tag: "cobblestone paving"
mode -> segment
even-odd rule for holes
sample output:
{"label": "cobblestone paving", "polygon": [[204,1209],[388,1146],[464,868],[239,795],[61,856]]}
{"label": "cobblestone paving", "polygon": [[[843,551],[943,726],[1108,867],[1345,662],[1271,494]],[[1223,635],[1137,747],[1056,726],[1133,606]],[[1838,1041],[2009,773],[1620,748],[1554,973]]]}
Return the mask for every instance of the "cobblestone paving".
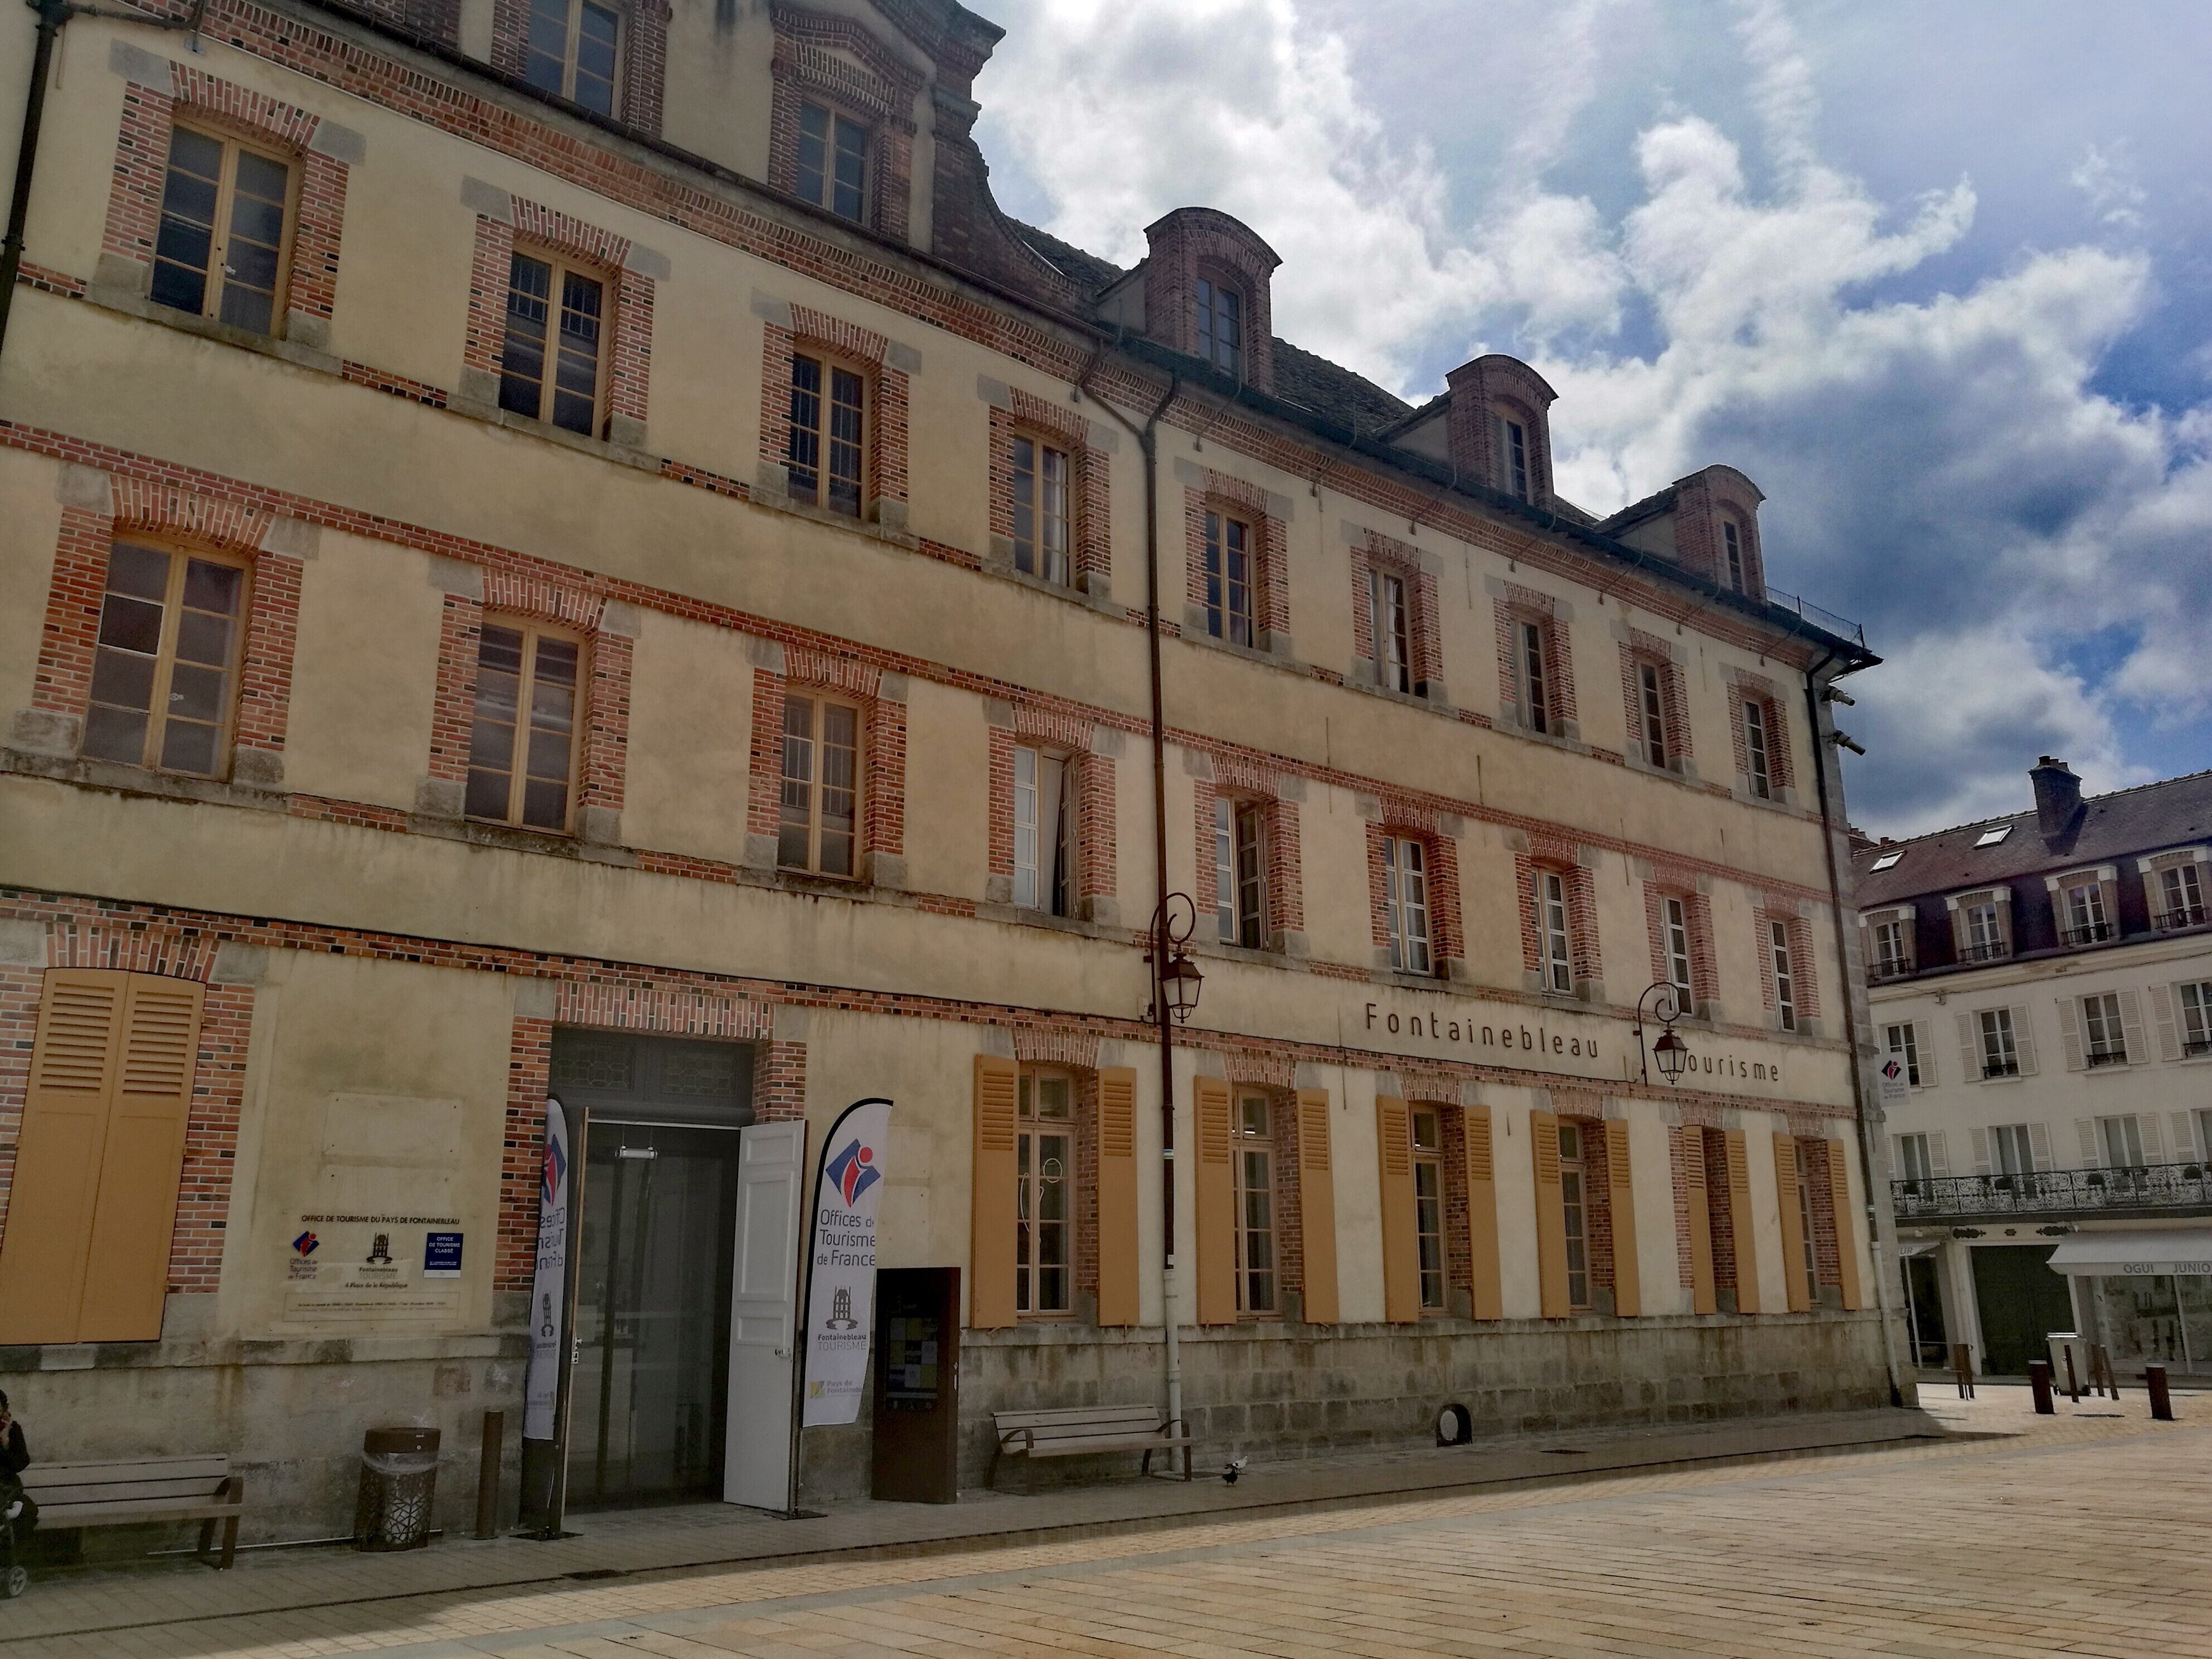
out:
{"label": "cobblestone paving", "polygon": [[547,1589],[460,1592],[197,1620],[183,1599],[174,1623],[11,1642],[0,1603],[0,1659],[88,1659],[92,1655],[256,1659],[373,1652],[435,1659],[599,1659],[994,1655],[1347,1656],[1909,1656],[2013,1655],[2211,1656],[2212,1395],[2183,1400],[2181,1424],[2150,1424],[2141,1396],[2028,1417],[2023,1390],[1987,1389],[1977,1402],[1928,1401],[1950,1427],[2005,1437],[1934,1443],[1809,1460],[1600,1479],[1525,1489],[1191,1524],[1166,1531],[908,1559],[712,1571]]}

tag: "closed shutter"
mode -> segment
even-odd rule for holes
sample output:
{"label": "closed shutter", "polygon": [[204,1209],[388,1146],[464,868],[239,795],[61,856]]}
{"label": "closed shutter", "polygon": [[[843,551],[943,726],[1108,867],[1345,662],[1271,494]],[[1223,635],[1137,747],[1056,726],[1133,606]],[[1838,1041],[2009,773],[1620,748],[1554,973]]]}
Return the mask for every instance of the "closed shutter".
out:
{"label": "closed shutter", "polygon": [[[1914,1022],[1915,1046],[1920,1076],[1919,1086],[1924,1088],[1936,1086],[1939,1080],[1936,1046],[1933,1041],[1933,1026],[1930,1021]],[[1971,1079],[1971,1071],[1966,1075]]]}
{"label": "closed shutter", "polygon": [[159,1339],[204,991],[197,982],[105,970],[56,969],[46,975],[3,1244],[0,1244],[0,1344]]}
{"label": "closed shutter", "polygon": [[1491,1112],[1487,1106],[1477,1105],[1463,1109],[1468,1188],[1472,1316],[1479,1321],[1503,1318],[1502,1285]]}
{"label": "closed shutter", "polygon": [[2158,1036],[2158,1044],[2160,1058],[2170,1062],[2180,1060],[2182,1055],[2173,991],[2171,985],[2160,984],[2151,987],[2149,993]]}
{"label": "closed shutter", "polygon": [[1420,1316],[1419,1257],[1410,1139],[1410,1108],[1403,1098],[1378,1095],[1376,1101],[1381,1237],[1384,1275],[1385,1320],[1395,1323],[1417,1322]]}
{"label": "closed shutter", "polygon": [[2154,1167],[2166,1162],[2160,1123],[2156,1113],[2144,1113],[2138,1115],[2138,1127],[2146,1165]]}
{"label": "closed shutter", "polygon": [[1717,1310],[1711,1225],[1711,1214],[1703,1130],[1694,1126],[1672,1130],[1680,1147],[1685,1172],[1686,1219],[1690,1247],[1692,1312],[1710,1315]]}
{"label": "closed shutter", "polygon": [[2134,988],[2119,991],[2118,998],[2121,1010],[2124,1036],[2129,1064],[2143,1064],[2149,1059],[2149,1051],[2142,1025],[2139,995]]}
{"label": "closed shutter", "polygon": [[1620,1316],[1637,1316],[1641,1313],[1640,1277],[1627,1122],[1620,1120],[1607,1120],[1603,1126],[1607,1158],[1608,1211],[1611,1230],[1615,1312]]}
{"label": "closed shutter", "polygon": [[1548,1111],[1531,1110],[1530,1124],[1541,1316],[1549,1318],[1565,1318],[1571,1311],[1568,1287],[1564,1201],[1562,1190],[1557,1115]]}
{"label": "closed shutter", "polygon": [[2041,1121],[2029,1125],[2032,1156],[2036,1171],[2049,1171],[2055,1169],[2049,1127]]}
{"label": "closed shutter", "polygon": [[1978,1176],[1987,1176],[1991,1172],[1992,1164],[1990,1132],[1986,1127],[1976,1127],[1971,1130],[1974,1151],[1975,1173]]}
{"label": "closed shutter", "polygon": [[2172,1156],[2176,1161],[2187,1162],[2195,1159],[2197,1155],[2196,1128],[2190,1113],[2184,1111],[2173,1111],[2169,1115],[2173,1135]]}
{"label": "closed shutter", "polygon": [[1731,1229],[1736,1284],[1737,1312],[1753,1315],[1761,1310],[1755,1243],[1755,1233],[1751,1210],[1747,1155],[1744,1132],[1739,1129],[1724,1131]]}
{"label": "closed shutter", "polygon": [[1773,1152],[1784,1255],[1784,1273],[1787,1306],[1790,1311],[1806,1311],[1813,1302],[1804,1268],[1804,1240],[1802,1219],[1799,1206],[1796,1140],[1785,1132],[1773,1135]]}
{"label": "closed shutter", "polygon": [[980,1054],[975,1060],[969,1322],[973,1328],[1006,1328],[1016,1324],[1018,1171],[1017,1066],[1011,1059]]}
{"label": "closed shutter", "polygon": [[2079,999],[2069,996],[2057,999],[2061,1024],[2062,1045],[2065,1068],[2071,1073],[2086,1070]]}
{"label": "closed shutter", "polygon": [[1109,1067],[1097,1073],[1098,1105],[1097,1145],[1098,1263],[1097,1322],[1101,1327],[1128,1327],[1139,1323],[1139,1247],[1135,1096],[1136,1075],[1133,1068]]}
{"label": "closed shutter", "polygon": [[1954,1016],[1962,1064],[1962,1080],[1972,1081],[1984,1077],[1984,1067],[1976,1019],[1973,1015],[1962,1012]]}
{"label": "closed shutter", "polygon": [[2082,1169],[2092,1170],[2102,1167],[2101,1147],[2094,1119],[2075,1119],[2079,1149]]}
{"label": "closed shutter", "polygon": [[1297,1117],[1301,1239],[1303,1247],[1303,1307],[1304,1320],[1312,1324],[1334,1324],[1340,1320],[1329,1094],[1324,1090],[1309,1089],[1297,1091]]}
{"label": "closed shutter", "polygon": [[1932,1177],[1947,1177],[1950,1173],[1948,1150],[1948,1133],[1942,1130],[1931,1130],[1925,1134],[1929,1155],[1929,1171]]}
{"label": "closed shutter", "polygon": [[2038,1069],[2037,1051],[2029,1011],[2025,1006],[2016,1006],[2012,1009],[2014,1031],[2014,1038],[2020,1075],[2023,1077],[2036,1075]]}
{"label": "closed shutter", "polygon": [[1197,1253],[1195,1297],[1196,1322],[1202,1325],[1231,1324],[1237,1322],[1235,1177],[1231,1091],[1224,1079],[1200,1077],[1194,1082],[1196,1155],[1193,1168]]}
{"label": "closed shutter", "polygon": [[1865,1305],[1860,1267],[1860,1249],[1855,1210],[1850,1199],[1850,1173],[1846,1163],[1850,1144],[1838,1137],[1826,1142],[1826,1161],[1832,1211],[1836,1231],[1843,1304],[1847,1310],[1861,1310]]}

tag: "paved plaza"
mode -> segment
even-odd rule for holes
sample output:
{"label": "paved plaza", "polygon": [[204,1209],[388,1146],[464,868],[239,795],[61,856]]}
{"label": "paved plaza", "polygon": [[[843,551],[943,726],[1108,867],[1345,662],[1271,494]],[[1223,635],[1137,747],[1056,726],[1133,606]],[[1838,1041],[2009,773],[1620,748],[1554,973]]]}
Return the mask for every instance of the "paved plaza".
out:
{"label": "paved plaza", "polygon": [[[2152,1424],[2141,1392],[2034,1419],[2020,1389],[1986,1388],[1973,1403],[1929,1397],[1932,1413],[1963,1436],[1799,1457],[1564,1480],[1341,1507],[1187,1519],[1169,1528],[887,1559],[849,1555],[792,1565],[643,1571],[619,1579],[392,1592],[410,1582],[364,1559],[352,1597],[232,1612],[204,1595],[218,1576],[100,1573],[0,1607],[0,1659],[380,1653],[441,1659],[577,1659],[1000,1655],[1358,1656],[2012,1655],[2211,1656],[2212,1396],[2184,1397],[2179,1424]],[[144,1610],[147,1583],[173,1587],[167,1621],[100,1625],[99,1606]],[[76,1627],[16,1635],[44,1592],[63,1597]],[[274,1590],[310,1581],[266,1559],[228,1578]]]}

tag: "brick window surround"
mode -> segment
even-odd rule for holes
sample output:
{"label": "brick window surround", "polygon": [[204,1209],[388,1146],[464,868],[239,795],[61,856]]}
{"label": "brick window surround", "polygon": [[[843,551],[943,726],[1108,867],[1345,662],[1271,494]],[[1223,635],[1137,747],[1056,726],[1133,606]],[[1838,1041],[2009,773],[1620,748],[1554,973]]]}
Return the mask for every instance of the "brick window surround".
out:
{"label": "brick window surround", "polygon": [[173,128],[179,118],[258,139],[290,155],[297,168],[291,250],[278,336],[318,350],[328,349],[349,162],[362,159],[366,144],[360,136],[319,117],[189,66],[141,52],[117,50],[114,61],[126,74],[123,112],[95,285],[145,298],[149,291]]}
{"label": "brick window surround", "polygon": [[575,790],[570,832],[585,843],[619,846],[624,794],[634,641],[639,622],[633,607],[586,591],[504,571],[458,566],[445,580],[431,748],[417,809],[427,816],[459,820],[464,815],[482,628],[488,617],[550,622],[583,634],[585,675],[576,728]]}
{"label": "brick window surround", "polygon": [[986,902],[1012,904],[1014,867],[1014,751],[1018,747],[1042,744],[1066,750],[1075,778],[1078,843],[1075,915],[1079,919],[1109,925],[1118,925],[1118,856],[1115,751],[1121,747],[1118,737],[1080,717],[1018,702],[1002,716],[995,710],[989,732],[988,870],[985,890]]}
{"label": "brick window surround", "polygon": [[[620,15],[618,46],[622,63],[620,91],[614,119],[635,131],[658,137],[662,131],[668,28],[672,13],[666,0],[611,0]],[[520,80],[526,74],[530,0],[494,0],[490,60],[495,68]]]}
{"label": "brick window surround", "polygon": [[1202,484],[1185,486],[1187,592],[1183,632],[1186,637],[1208,639],[1206,613],[1206,516],[1211,512],[1243,520],[1252,528],[1252,561],[1255,590],[1252,603],[1255,649],[1275,654],[1286,654],[1291,646],[1286,526],[1283,519],[1268,513],[1268,494],[1263,488],[1223,473],[1204,470]]}
{"label": "brick window surround", "polygon": [[1812,921],[1800,915],[1796,901],[1770,896],[1759,900],[1754,906],[1753,916],[1764,1009],[1771,1015],[1778,1012],[1770,924],[1779,921],[1785,925],[1790,960],[1794,1005],[1800,1030],[1814,1030],[1820,1015],[1820,1000],[1814,969]]}
{"label": "brick window surround", "polygon": [[1716,464],[1677,482],[1674,533],[1678,560],[1725,590],[1729,586],[1723,522],[1736,524],[1744,568],[1746,594],[1764,599],[1765,592],[1758,514],[1764,495],[1747,477],[1733,468]]}
{"label": "brick window surround", "polygon": [[759,483],[754,499],[788,504],[787,456],[791,413],[791,363],[793,354],[825,353],[860,365],[866,376],[861,518],[890,530],[905,531],[908,483],[908,352],[879,333],[807,307],[774,302],[765,307],[775,313],[763,325]]}
{"label": "brick window surround", "polygon": [[1107,452],[1091,444],[1089,422],[1021,388],[1008,387],[1003,409],[994,400],[989,412],[990,566],[1003,572],[1013,571],[1013,439],[1024,433],[1060,447],[1069,458],[1069,583],[1074,590],[1102,597],[1110,594],[1111,569],[1110,464]]}
{"label": "brick window surround", "polygon": [[1410,1112],[1432,1111],[1437,1115],[1443,1215],[1445,1299],[1443,1309],[1422,1309],[1423,1317],[1472,1317],[1473,1268],[1465,1119],[1458,1079],[1401,1072],[1397,1076],[1396,1091],[1407,1102]]}
{"label": "brick window surround", "polygon": [[770,188],[797,195],[801,104],[811,100],[869,128],[865,222],[867,228],[893,240],[907,240],[910,230],[915,103],[925,78],[853,19],[777,2],[769,8],[775,32],[768,177]]}
{"label": "brick window surround", "polygon": [[1658,671],[1669,771],[1694,776],[1692,740],[1683,673],[1677,650],[1662,638],[1631,628],[1619,644],[1626,737],[1625,750],[1632,764],[1648,767],[1641,670],[1648,665]]}
{"label": "brick window surround", "polygon": [[1583,1175],[1583,1205],[1591,1311],[1609,1314],[1615,1311],[1616,1281],[1610,1199],[1612,1189],[1605,1125],[1597,1100],[1554,1091],[1553,1106],[1562,1127],[1572,1126],[1579,1131]]}
{"label": "brick window surround", "polygon": [[1682,902],[1688,936],[1692,1007],[1683,1012],[1692,1018],[1703,1013],[1718,995],[1718,977],[1709,895],[1699,888],[1698,879],[1687,872],[1657,870],[1643,884],[1653,982],[1671,982],[1666,930],[1665,901],[1672,897]]}
{"label": "brick window surround", "polygon": [[1450,461],[1462,479],[1475,480],[1504,495],[1510,495],[1510,460],[1498,451],[1498,417],[1516,421],[1523,428],[1528,506],[1540,509],[1550,507],[1552,497],[1552,460],[1547,411],[1558,394],[1528,364],[1503,354],[1488,354],[1449,372],[1446,431]]}
{"label": "brick window surround", "polygon": [[1843,1279],[1830,1162],[1836,1143],[1824,1137],[1799,1135],[1796,1145],[1805,1157],[1814,1231],[1816,1282],[1824,1293],[1832,1288],[1840,1304]]}
{"label": "brick window surround", "polygon": [[605,424],[594,435],[629,448],[641,447],[646,439],[656,281],[647,267],[660,265],[660,257],[622,237],[520,197],[508,197],[503,208],[480,195],[470,198],[477,210],[463,367],[453,405],[480,416],[497,414],[512,257],[518,243],[567,256],[592,268],[605,281],[610,315],[604,321],[605,383],[601,393]]}
{"label": "brick window surround", "polygon": [[1199,921],[1198,937],[1209,943],[1219,943],[1212,921],[1218,900],[1215,847],[1215,802],[1225,795],[1261,808],[1267,853],[1266,899],[1269,948],[1291,955],[1305,955],[1309,947],[1304,928],[1298,799],[1304,794],[1301,785],[1279,777],[1241,756],[1194,757],[1206,774],[1194,778],[1197,859],[1194,895]]}
{"label": "brick window surround", "polygon": [[1466,957],[1457,862],[1457,840],[1440,815],[1407,800],[1385,801],[1381,818],[1365,825],[1365,848],[1374,967],[1390,972],[1384,842],[1390,837],[1413,840],[1422,846],[1425,858],[1432,977],[1460,977]]}
{"label": "brick window surround", "polygon": [[1503,595],[1494,607],[1501,705],[1516,729],[1528,729],[1522,704],[1521,627],[1532,623],[1541,629],[1549,679],[1547,696],[1553,728],[1548,735],[1575,740],[1580,736],[1569,629],[1562,624],[1557,601],[1551,595],[1513,583],[1502,583]]}
{"label": "brick window surround", "polygon": [[907,748],[907,682],[902,675],[814,649],[761,641],[754,649],[754,678],[744,864],[770,872],[777,869],[786,688],[840,694],[858,702],[862,711],[859,883],[901,890],[908,885],[903,841]]}
{"label": "brick window surround", "polygon": [[1408,653],[1413,695],[1442,700],[1443,688],[1436,579],[1423,565],[1417,548],[1370,530],[1351,550],[1354,651],[1359,676],[1369,684],[1381,684],[1370,590],[1370,573],[1378,571],[1398,577],[1403,584],[1407,610]]}
{"label": "brick window surround", "polygon": [[1293,1295],[1302,1318],[1304,1291],[1304,1226],[1299,1151],[1300,1126],[1293,1064],[1286,1056],[1235,1050],[1218,1056],[1231,1091],[1232,1115],[1238,1096],[1265,1092],[1268,1103],[1273,1205],[1273,1220],[1276,1270],[1276,1307],[1273,1313],[1243,1316],[1267,1320],[1291,1318]]}
{"label": "brick window surround", "polygon": [[1765,718],[1766,744],[1772,799],[1786,803],[1796,782],[1785,707],[1772,680],[1736,668],[1724,673],[1729,696],[1735,768],[1741,793],[1749,795],[1751,766],[1743,704],[1754,701],[1763,704]]}
{"label": "brick window surround", "polygon": [[1570,967],[1577,996],[1594,997],[1601,994],[1601,957],[1597,930],[1594,872],[1579,861],[1576,847],[1555,837],[1530,835],[1527,849],[1515,851],[1515,872],[1523,955],[1524,977],[1529,990],[1557,996],[1546,984],[1534,878],[1540,868],[1564,876],[1570,935]]}
{"label": "brick window surround", "polygon": [[1237,292],[1242,307],[1241,379],[1263,392],[1273,391],[1271,279],[1280,257],[1251,230],[1229,215],[1207,208],[1177,209],[1146,228],[1148,254],[1141,266],[1146,333],[1170,348],[1188,356],[1197,356],[1197,284],[1200,277]]}
{"label": "brick window surround", "polygon": [[281,789],[303,564],[300,553],[314,532],[292,520],[234,502],[70,465],[60,473],[61,524],[30,706],[10,720],[9,746],[58,758],[75,758],[79,752],[90,690],[111,550],[117,540],[146,536],[156,546],[214,550],[244,556],[247,569],[228,776],[240,786]]}

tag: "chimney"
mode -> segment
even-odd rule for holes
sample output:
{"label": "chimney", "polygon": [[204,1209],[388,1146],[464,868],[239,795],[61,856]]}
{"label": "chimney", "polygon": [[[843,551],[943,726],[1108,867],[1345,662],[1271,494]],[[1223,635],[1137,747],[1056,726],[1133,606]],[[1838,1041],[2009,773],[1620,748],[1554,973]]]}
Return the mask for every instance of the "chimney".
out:
{"label": "chimney", "polygon": [[2044,755],[2029,774],[2033,789],[2039,833],[2048,841],[2060,839],[2073,828],[2082,810],[2081,781],[2061,759]]}

